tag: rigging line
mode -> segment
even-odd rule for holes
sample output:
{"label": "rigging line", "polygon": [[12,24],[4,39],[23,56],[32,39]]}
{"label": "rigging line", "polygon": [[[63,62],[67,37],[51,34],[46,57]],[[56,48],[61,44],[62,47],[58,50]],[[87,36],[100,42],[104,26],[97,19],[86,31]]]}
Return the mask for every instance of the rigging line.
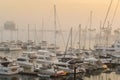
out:
{"label": "rigging line", "polygon": [[57,14],[57,11],[56,13],[56,17],[58,21],[58,26],[60,30],[59,30],[61,34],[61,38],[62,36],[64,47],[65,45],[65,39],[63,35],[63,32],[62,31],[60,22],[59,17]]}
{"label": "rigging line", "polygon": [[110,4],[108,8],[108,10],[105,17],[103,24],[103,29],[106,22],[108,15],[110,11],[110,10],[113,0],[111,0]]}
{"label": "rigging line", "polygon": [[70,32],[68,36],[67,44],[65,48],[64,57],[63,57],[64,59],[67,53],[67,50],[69,43],[70,40],[72,27],[71,26]]}
{"label": "rigging line", "polygon": [[78,31],[74,31],[76,32],[73,40],[73,46],[75,46],[75,43],[78,35]]}
{"label": "rigging line", "polygon": [[117,8],[118,10],[120,0],[118,0],[114,13],[112,18],[110,26],[112,26],[116,13],[117,13]]}

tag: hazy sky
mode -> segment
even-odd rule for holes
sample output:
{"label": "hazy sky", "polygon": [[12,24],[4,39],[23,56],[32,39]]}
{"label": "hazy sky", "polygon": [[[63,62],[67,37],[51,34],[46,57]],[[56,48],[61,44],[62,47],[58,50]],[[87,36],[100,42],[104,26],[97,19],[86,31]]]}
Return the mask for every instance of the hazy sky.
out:
{"label": "hazy sky", "polygon": [[[43,17],[44,21],[44,25],[50,28],[53,26],[53,5],[56,4],[57,12],[57,16],[59,19],[57,18],[57,21],[59,21],[63,29],[68,29],[68,27],[70,28],[71,26],[76,27],[81,23],[83,28],[84,27],[89,23],[88,19],[89,19],[90,12],[92,9],[93,13],[93,23],[92,27],[99,27],[99,21],[101,20],[103,21],[109,5],[110,4],[110,0],[0,0],[0,25],[2,26],[4,22],[8,20],[9,21],[13,21],[20,26],[24,26],[24,27],[29,23],[32,28],[35,23],[41,27],[41,21]],[[120,14],[120,9],[119,7],[115,17],[113,25],[114,28],[116,28],[120,26],[120,22],[119,21],[120,17],[119,12]],[[112,16],[113,16],[113,12],[117,3],[118,0],[113,0],[112,8],[109,15],[108,19],[111,20]]]}

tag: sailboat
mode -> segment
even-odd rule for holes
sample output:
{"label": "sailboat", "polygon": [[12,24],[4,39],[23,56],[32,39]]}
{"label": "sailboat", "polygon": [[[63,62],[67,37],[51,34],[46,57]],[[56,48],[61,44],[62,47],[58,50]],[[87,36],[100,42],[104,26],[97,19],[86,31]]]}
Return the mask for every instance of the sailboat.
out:
{"label": "sailboat", "polygon": [[[68,40],[65,51],[63,55],[58,58],[61,59],[62,62],[66,62],[72,59],[74,59],[78,58],[76,54],[74,54],[74,48],[72,46],[72,28],[71,28]],[[70,37],[71,37],[71,45],[68,50],[68,45]]]}
{"label": "sailboat", "polygon": [[[38,50],[38,58],[36,60],[36,64],[38,65],[38,69],[37,67],[38,71],[38,76],[43,77],[55,77],[63,75],[67,75],[66,74],[63,70],[58,70],[56,64],[60,63],[59,62],[56,55],[56,48],[57,50],[56,43],[56,7],[54,4],[54,22],[55,30],[55,34],[54,39],[55,37],[55,41],[54,45],[51,46],[51,48],[48,48],[48,47],[45,49]],[[53,49],[54,51],[53,52],[49,51],[49,49]]]}

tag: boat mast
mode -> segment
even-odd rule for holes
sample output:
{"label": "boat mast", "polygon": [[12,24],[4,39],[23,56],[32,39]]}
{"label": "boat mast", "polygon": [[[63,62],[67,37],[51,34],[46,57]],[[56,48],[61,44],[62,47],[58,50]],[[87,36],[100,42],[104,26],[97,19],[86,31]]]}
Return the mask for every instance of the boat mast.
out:
{"label": "boat mast", "polygon": [[67,44],[65,48],[64,58],[63,56],[64,59],[67,53],[67,50],[68,46],[71,36],[72,29],[71,27],[70,32],[68,36]]}
{"label": "boat mast", "polygon": [[89,33],[89,49],[91,49],[91,33],[92,21],[92,13],[94,12],[90,11],[90,20]]}
{"label": "boat mast", "polygon": [[100,28],[99,39],[99,43],[97,44],[101,45],[102,33],[102,22],[100,20]]}
{"label": "boat mast", "polygon": [[34,25],[35,27],[34,39],[35,45],[37,42],[37,35],[36,24]]}
{"label": "boat mast", "polygon": [[18,24],[17,26],[17,42],[18,40]]}
{"label": "boat mast", "polygon": [[28,25],[28,44],[29,42],[29,23]]}
{"label": "boat mast", "polygon": [[84,50],[86,46],[86,42],[87,32],[87,26],[85,26],[84,33],[84,41],[83,48]]}
{"label": "boat mast", "polygon": [[81,35],[81,24],[79,24],[79,51],[81,48],[81,41],[80,43]]}
{"label": "boat mast", "polygon": [[42,17],[42,41],[44,41],[44,21]]}
{"label": "boat mast", "polygon": [[3,30],[1,28],[1,42],[3,42]]}
{"label": "boat mast", "polygon": [[29,23],[28,26],[28,41],[27,50],[30,51],[31,50],[30,45],[30,40],[29,33],[30,35],[29,30]]}
{"label": "boat mast", "polygon": [[10,29],[11,37],[11,42],[13,39],[13,31],[14,30]]}
{"label": "boat mast", "polygon": [[115,16],[119,7],[120,0],[117,1],[119,2],[117,2],[115,10],[111,21],[110,28],[112,26]]}
{"label": "boat mast", "polygon": [[104,28],[106,22],[111,8],[113,1],[114,0],[111,0],[106,14],[103,24],[102,28]]}
{"label": "boat mast", "polygon": [[57,24],[56,21],[56,5],[54,5],[54,25],[55,33],[54,37],[55,41],[54,46],[55,44],[55,54],[56,52],[56,36],[57,38],[56,31]]}
{"label": "boat mast", "polygon": [[73,48],[72,38],[73,32],[72,34],[73,28],[71,28],[71,53],[73,53],[72,50],[73,52],[72,48]]}
{"label": "boat mast", "polygon": [[109,44],[110,38],[109,38],[111,34],[111,30],[110,25],[108,20],[108,26],[106,30],[106,43],[108,48]]}

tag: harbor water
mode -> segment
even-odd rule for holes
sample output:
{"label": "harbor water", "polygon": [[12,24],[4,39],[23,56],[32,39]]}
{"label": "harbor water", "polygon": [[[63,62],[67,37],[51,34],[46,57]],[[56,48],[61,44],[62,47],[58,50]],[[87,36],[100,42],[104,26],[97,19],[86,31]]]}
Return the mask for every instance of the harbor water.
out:
{"label": "harbor water", "polygon": [[[0,75],[0,80],[73,80],[75,79],[71,76],[65,76],[61,78],[42,78],[34,76],[26,75],[21,75],[17,74],[19,75],[14,75],[8,76]],[[117,74],[113,72],[114,73],[108,73],[110,74],[103,73],[99,75],[92,75],[89,77],[85,77],[84,80],[120,80],[120,74]],[[81,80],[78,75],[76,80]]]}
{"label": "harbor water", "polygon": [[[74,76],[73,75],[60,77],[61,78],[43,78],[30,75],[24,75],[18,74],[16,75],[12,75],[8,76],[0,75],[0,80],[74,80]],[[91,75],[84,77],[84,80],[120,80],[120,74],[117,74],[114,72],[110,73],[103,73],[96,75],[98,74]],[[3,52],[4,51],[0,52],[0,56],[5,57],[11,57],[15,59],[16,58],[20,56],[21,54],[22,56],[22,51],[17,51],[5,52],[7,51]],[[79,75],[77,75],[77,79],[75,80],[81,80],[79,77]]]}

